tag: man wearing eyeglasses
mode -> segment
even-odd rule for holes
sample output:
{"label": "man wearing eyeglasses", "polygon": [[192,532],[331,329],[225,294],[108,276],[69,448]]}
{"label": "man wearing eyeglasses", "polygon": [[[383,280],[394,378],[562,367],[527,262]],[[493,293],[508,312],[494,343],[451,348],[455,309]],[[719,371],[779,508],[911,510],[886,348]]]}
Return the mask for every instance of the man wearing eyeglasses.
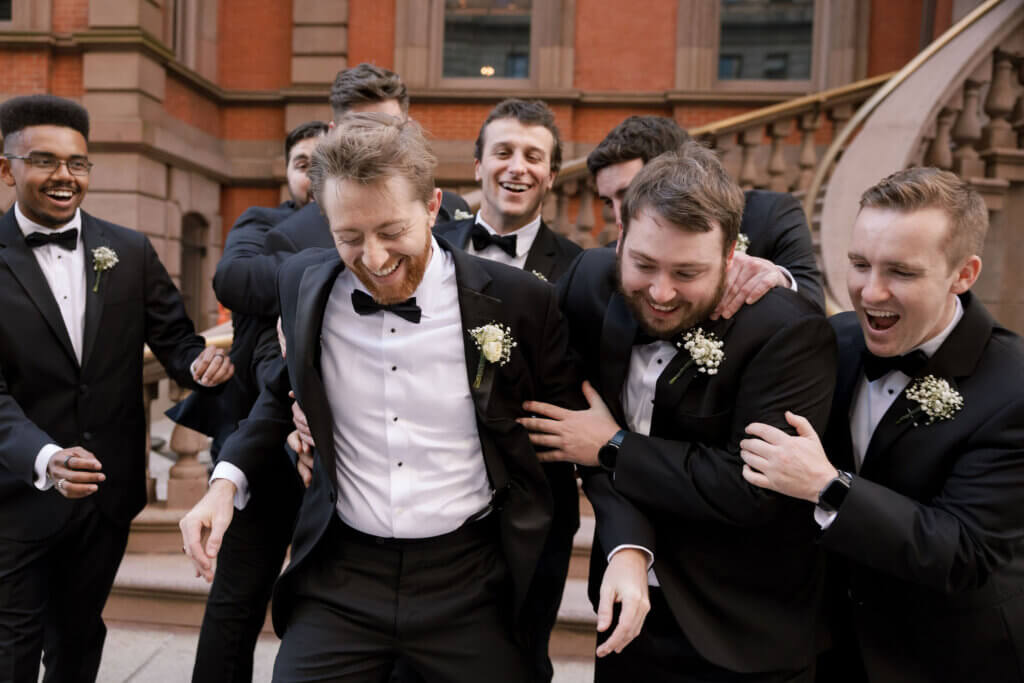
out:
{"label": "man wearing eyeglasses", "polygon": [[0,179],[15,190],[16,205],[0,218],[0,610],[0,680],[37,683],[41,653],[46,682],[95,680],[106,632],[101,613],[125,548],[130,521],[145,505],[146,427],[141,385],[143,346],[147,343],[173,379],[192,389],[216,386],[230,378],[234,367],[222,350],[206,346],[186,314],[182,299],[145,235],[99,219],[79,210],[89,185],[88,113],[75,102],[47,95],[14,98],[0,105],[0,132],[3,136]]}

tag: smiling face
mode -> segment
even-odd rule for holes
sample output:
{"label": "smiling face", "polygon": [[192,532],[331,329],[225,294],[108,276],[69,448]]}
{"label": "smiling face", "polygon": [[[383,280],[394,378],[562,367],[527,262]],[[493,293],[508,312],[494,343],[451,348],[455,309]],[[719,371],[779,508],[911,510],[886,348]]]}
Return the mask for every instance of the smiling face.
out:
{"label": "smiling face", "polygon": [[644,161],[640,158],[630,160],[607,166],[598,171],[595,177],[595,181],[600,199],[613,210],[616,224],[621,226],[621,203],[632,180],[644,166]]}
{"label": "smiling face", "polygon": [[524,125],[514,118],[500,118],[487,125],[483,134],[484,143],[480,159],[474,162],[475,178],[481,185],[483,197],[481,211],[482,218],[499,233],[507,233],[522,227],[536,218],[540,213],[542,201],[554,183],[555,175],[551,170],[552,156],[555,142],[551,131],[541,125]]}
{"label": "smiling face", "polygon": [[392,176],[384,180],[369,184],[329,177],[325,182],[321,200],[336,247],[346,267],[350,268],[377,302],[387,304],[404,301],[410,297],[419,285],[431,256],[431,229],[440,206],[440,191],[436,190],[430,202],[426,204],[416,197],[411,183],[403,177]]}
{"label": "smiling face", "polygon": [[631,311],[643,330],[654,337],[669,339],[706,319],[717,305],[724,292],[726,268],[733,252],[723,255],[723,234],[720,228],[705,232],[691,232],[670,224],[648,209],[644,209],[631,220],[627,234],[619,240],[617,247],[618,273],[620,293],[625,297]]}
{"label": "smiling face", "polygon": [[[71,175],[65,163],[52,172],[40,170],[19,159],[0,159],[0,178],[9,186],[15,187],[18,205],[25,216],[34,222],[49,228],[59,228],[71,220],[86,194],[90,177]],[[71,128],[53,125],[28,126],[6,139],[5,153],[19,156],[38,155],[49,155],[65,161],[75,158],[86,158],[88,153],[87,143],[82,134]]]}
{"label": "smiling face", "polygon": [[975,254],[951,268],[946,253],[949,219],[941,209],[929,208],[912,211],[865,207],[857,216],[851,237],[847,278],[848,291],[862,329],[868,349],[876,355],[887,357],[901,355],[938,335],[951,321],[955,311],[955,296],[970,289],[980,272],[981,260]]}
{"label": "smiling face", "polygon": [[289,193],[293,202],[300,208],[306,204],[312,199],[311,192],[311,183],[308,172],[313,152],[320,137],[310,137],[302,140],[294,144],[290,151],[286,175]]}

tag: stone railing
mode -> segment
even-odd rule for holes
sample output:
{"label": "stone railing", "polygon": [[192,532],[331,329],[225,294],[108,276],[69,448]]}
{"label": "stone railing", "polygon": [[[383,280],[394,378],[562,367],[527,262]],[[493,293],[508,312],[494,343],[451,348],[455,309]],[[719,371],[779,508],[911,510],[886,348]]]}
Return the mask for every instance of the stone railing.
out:
{"label": "stone railing", "polygon": [[986,245],[984,270],[975,290],[1003,323],[1018,331],[1024,330],[1024,254],[1017,256],[1020,242],[1012,218],[1020,219],[1024,205],[1024,0],[988,0],[930,45],[856,112],[849,126],[858,130],[852,141],[848,133],[838,136],[824,157],[812,182],[804,208],[808,207],[830,173],[822,205],[821,222],[822,261],[829,292],[840,307],[850,307],[844,283],[849,235],[861,193],[887,174],[915,165],[933,165],[956,172],[978,189],[989,207],[991,225]]}

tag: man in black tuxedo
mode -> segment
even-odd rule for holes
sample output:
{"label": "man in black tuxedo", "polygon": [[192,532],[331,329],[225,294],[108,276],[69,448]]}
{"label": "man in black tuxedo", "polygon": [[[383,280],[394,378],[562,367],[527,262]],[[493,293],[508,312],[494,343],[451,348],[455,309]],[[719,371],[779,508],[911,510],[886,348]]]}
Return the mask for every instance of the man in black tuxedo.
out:
{"label": "man in black tuxedo", "polygon": [[[744,197],[709,150],[691,142],[650,162],[639,172],[623,199],[621,232],[616,248],[586,250],[559,283],[560,306],[569,321],[571,346],[585,358],[587,411],[565,410],[534,401],[524,407],[540,417],[522,418],[545,459],[568,460],[584,467],[584,487],[595,508],[597,526],[591,561],[590,592],[598,613],[597,681],[810,681],[820,637],[821,557],[814,543],[810,504],[767,493],[743,481],[739,447],[744,427],[753,419],[784,427],[784,409],[798,402],[816,425],[824,424],[831,398],[835,355],[834,336],[819,309],[787,288],[774,288],[729,318],[710,319],[726,288],[726,271],[737,237]],[[621,603],[616,631],[609,636],[614,603]]]}
{"label": "man in black tuxedo", "polygon": [[317,444],[311,483],[305,494],[293,539],[291,562],[275,588],[274,623],[283,640],[275,667],[275,680],[382,680],[401,656],[426,680],[529,681],[532,667],[516,625],[551,521],[551,493],[526,431],[514,422],[528,397],[566,405],[577,401],[577,377],[567,359],[569,337],[552,288],[528,273],[453,251],[429,232],[441,203],[431,177],[435,162],[416,123],[374,113],[348,116],[317,149],[312,170],[315,192],[329,219],[337,250],[311,250],[285,263],[279,278],[282,325],[287,345],[287,369],[225,445],[209,492],[181,523],[186,547],[200,573],[211,574],[211,555],[236,503],[275,493],[261,451],[277,449],[292,427],[287,390],[293,388]]}
{"label": "man in black tuxedo", "polygon": [[[579,246],[551,230],[541,219],[542,203],[553,182],[561,163],[561,141],[552,110],[543,102],[509,99],[501,102],[492,110],[481,127],[475,146],[475,173],[483,195],[480,211],[475,217],[437,225],[433,232],[456,246],[481,257],[515,266],[551,282],[558,280],[581,250]],[[537,681],[550,681],[553,675],[548,649],[550,634],[555,625],[571,559],[573,537],[579,526],[579,494],[573,464],[551,462],[543,465],[555,498],[554,519],[525,609],[534,639]]]}
{"label": "man in black tuxedo", "polygon": [[[219,556],[220,569],[210,591],[204,613],[193,672],[193,681],[219,683],[251,681],[255,643],[263,624],[274,581],[279,574],[292,533],[302,489],[293,469],[281,462],[279,495],[250,506],[240,513],[227,534]],[[233,339],[230,356],[238,371],[220,395],[194,393],[166,413],[173,421],[214,438],[211,449],[215,462],[221,445],[248,414],[261,390],[261,364],[280,356],[275,331],[276,317],[232,312]],[[310,182],[307,172],[315,145],[329,127],[323,122],[311,121],[294,128],[285,139],[286,179],[290,199],[275,207],[250,207],[238,219],[228,235],[222,259],[232,260],[239,254],[262,253],[267,231],[311,201]]]}
{"label": "man in black tuxedo", "polygon": [[474,145],[474,172],[483,196],[478,215],[447,223],[439,223],[434,232],[453,245],[470,253],[518,267],[554,283],[561,276],[581,250],[579,246],[550,229],[541,218],[543,201],[553,184],[562,163],[561,141],[552,110],[543,102],[508,99],[501,102],[491,111],[481,127]]}
{"label": "man in black tuxedo", "polygon": [[[822,281],[805,215],[799,203],[791,194],[757,190],[746,191],[739,242],[728,271],[726,291],[712,317],[730,317],[743,305],[757,300],[772,287],[792,288],[824,311],[825,306]],[[632,179],[647,162],[664,152],[676,150],[691,138],[673,119],[657,116],[630,116],[609,133],[587,158],[588,168],[595,179],[599,196],[613,211],[619,222],[621,202]]]}
{"label": "man in black tuxedo", "polygon": [[89,186],[88,113],[77,103],[47,95],[14,98],[0,105],[0,131],[4,135],[0,179],[16,190],[16,204],[0,220],[0,395],[0,679],[36,683],[42,652],[46,681],[93,681],[98,670],[106,629],[100,616],[126,545],[130,521],[146,503],[145,473],[148,448],[142,388],[143,345],[147,343],[174,380],[193,389],[222,383],[232,375],[232,364],[225,354],[196,335],[179,294],[145,235],[90,216],[78,208]]}
{"label": "man in black tuxedo", "polygon": [[1024,681],[1024,387],[1024,348],[1019,337],[999,325],[969,290],[979,275],[988,214],[982,197],[958,176],[933,168],[914,168],[894,174],[863,193],[850,242],[847,284],[854,310],[831,319],[839,341],[840,361],[835,399],[823,444],[796,409],[787,419],[798,432],[793,437],[761,424],[751,425],[743,445],[747,481],[817,505],[813,516],[821,528],[820,542],[834,560],[834,651],[822,662],[820,680],[927,682]]}

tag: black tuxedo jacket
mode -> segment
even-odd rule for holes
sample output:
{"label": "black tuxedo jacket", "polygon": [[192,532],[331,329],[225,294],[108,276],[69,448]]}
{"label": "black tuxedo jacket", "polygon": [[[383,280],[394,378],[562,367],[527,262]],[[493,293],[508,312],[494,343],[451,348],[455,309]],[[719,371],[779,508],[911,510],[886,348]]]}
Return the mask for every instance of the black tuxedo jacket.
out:
{"label": "black tuxedo jacket", "polygon": [[[820,604],[823,574],[811,504],[775,494],[745,483],[738,446],[747,424],[758,420],[791,431],[784,419],[786,409],[807,416],[813,425],[824,426],[832,395],[836,359],[834,335],[821,312],[791,291],[775,288],[753,305],[744,306],[732,319],[708,322],[701,326],[724,342],[724,358],[716,375],[705,375],[692,364],[675,383],[669,382],[691,357],[681,348],[658,379],[650,436],[628,433],[619,450],[614,476],[593,469],[584,473],[584,487],[595,508],[597,525],[591,561],[590,590],[595,606],[608,552],[623,544],[644,546],[654,552],[654,568],[674,617],[699,653],[710,662],[737,672],[792,670],[808,667],[821,643]],[[569,321],[571,346],[584,356],[585,372],[622,428],[628,428],[621,400],[638,325],[615,286],[615,252],[610,249],[586,250],[559,283],[560,305]]]}
{"label": "black tuxedo jacket", "polygon": [[750,239],[747,254],[769,260],[787,269],[796,281],[799,293],[824,312],[825,305],[821,274],[816,259],[810,231],[802,206],[791,194],[760,190],[745,191],[745,204],[740,231]]}
{"label": "black tuxedo jacket", "polygon": [[[47,282],[21,232],[12,209],[0,219],[0,373],[0,536],[21,540],[41,540],[60,530],[75,504],[52,489],[42,493],[33,486],[35,457],[47,442],[63,447],[79,445],[97,455],[107,479],[89,499],[114,523],[126,526],[146,502],[145,473],[148,448],[142,386],[143,345],[147,343],[173,379],[185,387],[199,388],[190,376],[190,364],[206,345],[187,316],[182,299],[145,235],[98,219],[82,211],[82,238],[85,250],[86,296],[82,364],[77,360],[57,304]],[[97,292],[93,291],[97,275],[92,266],[92,250],[101,246],[111,247],[120,261],[101,276]]]}
{"label": "black tuxedo jacket", "polygon": [[[573,260],[582,250],[580,246],[553,231],[542,221],[539,230],[527,256],[523,269],[527,272],[536,272],[541,274],[552,283],[559,279],[568,269]],[[475,222],[475,218],[437,224],[434,229],[434,233],[444,238],[451,244],[464,250],[469,246],[470,233]]]}
{"label": "black tuxedo jacket", "polygon": [[[574,365],[568,362],[568,333],[551,287],[531,274],[456,251],[439,238],[440,247],[451,251],[455,264],[463,326],[468,383],[474,381],[480,356],[467,330],[496,321],[509,326],[517,343],[509,363],[503,367],[488,365],[479,389],[471,389],[484,458],[500,517],[501,544],[514,584],[514,605],[521,606],[550,526],[552,501],[548,484],[527,434],[514,419],[525,414],[521,407],[524,400],[535,399],[568,406],[577,401],[579,381]],[[317,444],[312,482],[304,497],[292,543],[291,561],[275,588],[273,612],[275,629],[282,633],[291,604],[291,578],[310,558],[335,512],[337,485],[332,421],[319,365],[320,337],[324,311],[333,283],[344,268],[335,250],[309,250],[289,261],[281,269],[279,282],[282,322],[288,350],[286,371],[260,397],[250,415],[226,443],[220,458],[241,468],[247,476],[253,496],[274,495],[276,483],[267,464],[270,458],[282,458],[280,446],[292,428],[288,389],[293,387]],[[423,387],[425,402],[430,400],[429,387]],[[344,395],[344,388],[333,388],[338,396]]]}
{"label": "black tuxedo jacket", "polygon": [[[328,223],[316,202],[310,202],[286,218],[267,233],[262,245],[262,252],[252,253],[248,251],[238,254],[230,260],[222,259],[215,274],[214,285],[219,300],[234,313],[239,312],[251,315],[264,316],[276,319],[279,314],[276,284],[277,272],[283,262],[292,255],[309,248],[335,248]],[[437,222],[450,220],[456,210],[468,210],[468,205],[462,197],[449,191],[443,191]]]}
{"label": "black tuxedo jacket", "polygon": [[[999,326],[973,294],[962,295],[964,317],[917,377],[932,375],[948,381],[963,397],[964,407],[950,420],[926,424],[898,420],[917,404],[902,393],[881,420],[870,441],[864,461],[835,520],[821,536],[821,544],[843,560],[838,575],[845,583],[837,587],[852,609],[863,660],[871,681],[1024,681],[1024,346],[1018,336]],[[854,313],[841,313],[832,320],[839,341],[840,361],[835,400],[824,444],[831,460],[839,469],[854,470],[849,424],[850,409],[863,374],[861,354],[866,344]]]}

